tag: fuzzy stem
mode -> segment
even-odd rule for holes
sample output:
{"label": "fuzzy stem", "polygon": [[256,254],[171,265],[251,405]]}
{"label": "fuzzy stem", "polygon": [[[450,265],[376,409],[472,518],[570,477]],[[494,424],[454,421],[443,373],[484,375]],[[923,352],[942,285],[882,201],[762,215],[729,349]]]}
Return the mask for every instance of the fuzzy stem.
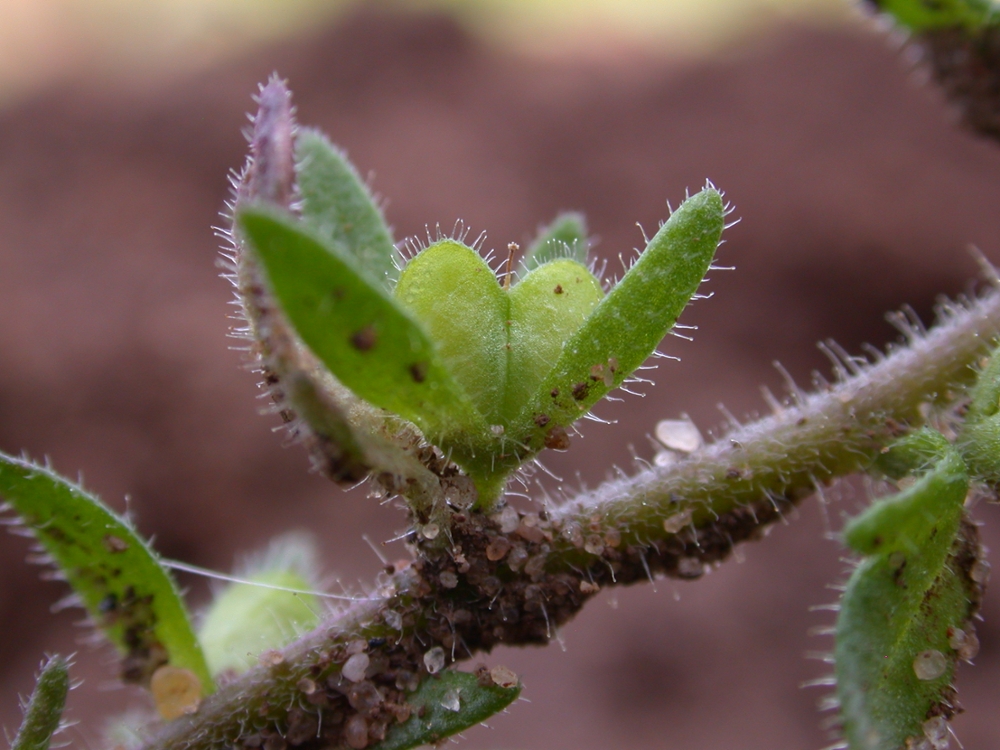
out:
{"label": "fuzzy stem", "polygon": [[[807,396],[792,385],[791,401],[768,417],[742,426],[679,463],[666,468],[652,468],[628,478],[606,482],[591,492],[583,493],[553,512],[553,521],[565,525],[574,522],[597,532],[615,528],[620,532],[623,545],[642,544],[672,536],[663,528],[664,521],[690,510],[693,528],[710,526],[722,518],[758,504],[800,499],[834,478],[867,469],[884,445],[924,421],[927,404],[954,400],[954,390],[974,381],[978,360],[988,354],[1000,328],[1000,294],[994,291],[979,300],[941,304],[938,325],[926,334],[902,316],[895,317],[908,340],[907,346],[897,348],[875,364],[842,357],[835,361],[840,381]],[[562,556],[565,543],[554,554]]]}
{"label": "fuzzy stem", "polygon": [[366,679],[383,686],[386,707],[406,699],[399,685],[410,678],[428,679],[422,656],[439,645],[451,663],[498,645],[544,644],[602,585],[634,583],[658,572],[687,579],[699,576],[705,563],[724,559],[738,541],[754,537],[794,502],[812,493],[819,483],[866,468],[888,442],[924,420],[924,403],[953,401],[1000,330],[1000,293],[993,291],[980,300],[940,308],[941,323],[928,334],[903,324],[909,343],[871,365],[841,358],[836,364],[843,379],[809,396],[793,390],[792,402],[769,417],[742,427],[672,467],[646,470],[634,477],[607,483],[545,514],[518,513],[511,508],[489,517],[473,511],[453,513],[434,544],[413,533],[410,543],[418,558],[380,582],[380,594],[353,604],[318,628],[205,700],[197,714],[169,723],[147,743],[146,750],[207,750],[226,747],[257,747],[268,737],[292,736],[299,725],[320,715],[324,735],[301,743],[305,750],[342,742],[341,727],[357,712],[344,693],[340,671],[355,642],[367,647],[373,662]]}

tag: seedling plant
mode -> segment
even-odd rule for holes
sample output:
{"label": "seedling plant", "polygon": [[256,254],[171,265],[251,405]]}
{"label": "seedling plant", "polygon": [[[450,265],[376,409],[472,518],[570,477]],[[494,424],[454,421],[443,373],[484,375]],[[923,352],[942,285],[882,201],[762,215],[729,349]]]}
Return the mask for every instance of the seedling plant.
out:
{"label": "seedling plant", "polygon": [[[492,260],[462,231],[399,244],[356,168],[320,132],[296,125],[287,84],[275,76],[260,88],[247,165],[236,177],[226,225],[225,276],[233,283],[243,322],[237,329],[292,437],[309,451],[318,470],[343,487],[365,482],[371,496],[396,499],[406,511],[408,560],[386,567],[367,596],[351,597],[320,592],[308,546],[286,537],[222,590],[196,628],[165,563],[131,525],[78,485],[25,458],[0,455],[0,493],[20,527],[35,537],[120,658],[120,678],[148,688],[156,713],[141,732],[115,742],[128,750],[407,748],[440,741],[508,707],[522,691],[518,676],[504,667],[462,669],[496,645],[544,644],[601,589],[667,577],[696,579],[821,486],[841,476],[865,471],[891,490],[843,528],[842,540],[856,562],[841,598],[834,635],[836,747],[864,750],[945,749],[956,709],[955,667],[978,650],[974,625],[989,571],[968,508],[977,497],[993,498],[1000,478],[1000,357],[990,353],[1000,331],[997,273],[984,263],[992,287],[979,297],[942,303],[935,328],[898,317],[906,341],[860,359],[829,345],[836,378],[807,394],[793,385],[768,415],[705,445],[691,423],[663,420],[657,428],[662,460],[586,492],[544,501],[537,512],[519,508],[512,487],[540,468],[546,452],[570,450],[577,425],[598,402],[635,381],[710,271],[733,210],[711,182],[679,203],[619,278],[609,278],[592,260],[585,221],[576,213],[558,215],[524,250],[513,244]],[[930,64],[972,127],[997,136],[997,10],[986,0],[928,4],[899,0],[883,5],[930,53]],[[13,745],[18,750],[45,750],[57,730],[69,682],[67,661],[55,656],[45,664]]]}

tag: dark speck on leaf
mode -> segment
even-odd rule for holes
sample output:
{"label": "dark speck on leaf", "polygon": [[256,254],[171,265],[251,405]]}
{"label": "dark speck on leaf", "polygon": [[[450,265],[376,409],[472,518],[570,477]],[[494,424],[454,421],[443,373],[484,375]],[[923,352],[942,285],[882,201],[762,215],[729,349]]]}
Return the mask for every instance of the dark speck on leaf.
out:
{"label": "dark speck on leaf", "polygon": [[373,325],[368,325],[353,334],[351,338],[351,343],[353,347],[362,352],[371,350],[375,345],[377,340],[377,333]]}
{"label": "dark speck on leaf", "polygon": [[424,382],[426,378],[428,366],[427,363],[419,362],[410,366],[409,371],[414,381],[418,383]]}

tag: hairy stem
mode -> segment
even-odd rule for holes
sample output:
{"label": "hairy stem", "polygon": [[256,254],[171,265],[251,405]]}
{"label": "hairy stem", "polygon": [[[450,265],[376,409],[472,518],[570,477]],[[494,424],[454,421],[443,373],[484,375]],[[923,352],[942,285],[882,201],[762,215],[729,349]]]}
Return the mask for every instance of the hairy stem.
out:
{"label": "hairy stem", "polygon": [[[979,300],[941,306],[939,325],[926,335],[913,324],[900,325],[909,341],[872,364],[844,356],[834,359],[839,381],[807,396],[793,387],[790,399],[771,416],[738,429],[671,467],[644,470],[634,477],[609,482],[552,510],[526,514],[509,507],[489,517],[473,511],[452,512],[446,525],[428,534],[428,517],[418,518],[409,542],[416,559],[381,576],[375,594],[351,604],[280,653],[264,654],[260,665],[205,700],[197,714],[169,723],[147,743],[148,750],[303,746],[306,750],[344,743],[343,726],[362,714],[376,740],[415,684],[429,678],[427,654],[440,647],[448,664],[501,644],[545,643],[603,585],[630,583],[660,573],[685,578],[698,577],[705,564],[723,559],[737,542],[754,537],[793,503],[812,493],[819,484],[866,468],[889,441],[926,420],[927,404],[954,402],[1000,331],[1000,293],[993,291]],[[340,672],[352,653],[368,653],[369,666],[361,683],[351,683]],[[362,704],[357,696],[364,685],[378,686],[378,705]]]}

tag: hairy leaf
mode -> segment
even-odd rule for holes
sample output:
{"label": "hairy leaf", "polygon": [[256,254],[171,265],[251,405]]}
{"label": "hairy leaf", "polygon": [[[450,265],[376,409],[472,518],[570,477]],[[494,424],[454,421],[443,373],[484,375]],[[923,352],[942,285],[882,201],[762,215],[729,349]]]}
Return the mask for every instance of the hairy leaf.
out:
{"label": "hairy leaf", "polygon": [[395,298],[421,325],[435,345],[441,358],[482,415],[492,424],[500,424],[507,373],[507,354],[509,307],[507,295],[489,266],[475,250],[455,240],[442,240],[427,247],[407,264],[394,291]]}
{"label": "hairy leaf", "polygon": [[364,270],[374,281],[385,284],[395,280],[398,275],[396,252],[390,231],[369,190],[345,155],[330,143],[322,133],[311,129],[299,131],[296,141],[296,173],[301,202],[302,217],[322,237],[332,242],[340,243],[355,259],[359,268]]}
{"label": "hairy leaf", "polygon": [[504,425],[510,426],[559,359],[566,343],[581,327],[604,296],[600,283],[581,263],[569,258],[557,258],[537,267],[509,290],[509,336],[507,386],[504,401]]}
{"label": "hairy leaf", "polygon": [[967,463],[969,470],[975,479],[989,483],[995,486],[1000,485],[1000,352],[995,351],[971,391],[971,400],[961,434],[957,443]]}
{"label": "hairy leaf", "polygon": [[0,453],[0,496],[9,503],[55,562],[88,611],[94,622],[123,654],[123,678],[145,683],[156,669],[165,663],[192,671],[199,679],[206,694],[214,688],[202,651],[197,643],[186,608],[168,571],[162,566],[154,552],[127,522],[104,506],[97,498],[47,468]]}
{"label": "hairy leaf", "polygon": [[302,340],[342,383],[369,402],[415,422],[434,443],[449,439],[460,446],[488,434],[484,420],[452,375],[423,329],[379,286],[372,283],[347,254],[306,232],[292,220],[267,210],[250,208],[241,211],[237,220],[260,258],[274,294]]}
{"label": "hairy leaf", "polygon": [[962,628],[971,615],[973,605],[968,576],[956,557],[967,559],[968,542],[959,535],[969,481],[961,457],[950,448],[931,470],[899,494],[879,501],[845,526],[844,541],[865,557],[847,582],[836,627],[835,668],[845,734],[852,750],[900,750],[910,737],[919,742],[930,730],[924,723],[938,715],[950,716],[950,686],[957,660],[949,635]]}
{"label": "hairy leaf", "polygon": [[53,656],[45,663],[37,680],[35,688],[25,709],[23,721],[11,745],[11,750],[48,750],[52,737],[59,727],[69,687],[68,662],[60,656]]}
{"label": "hairy leaf", "polygon": [[947,439],[937,430],[925,427],[915,431],[893,443],[888,450],[880,454],[876,462],[876,467],[894,480],[912,474],[923,474],[949,452],[951,446]]}
{"label": "hairy leaf", "polygon": [[[447,366],[490,424],[508,427],[562,353],[563,346],[603,297],[601,286],[586,267],[569,258],[557,258],[537,268],[509,289],[503,288],[490,268],[475,250],[454,240],[441,240],[422,251],[406,266],[394,293],[399,302],[416,318],[434,342]],[[482,447],[482,454],[501,452],[501,444]]]}
{"label": "hairy leaf", "polygon": [[528,272],[557,258],[570,258],[586,266],[589,247],[585,218],[582,214],[573,212],[559,214],[552,223],[542,229],[537,237],[528,248],[520,264],[523,271]]}
{"label": "hairy leaf", "polygon": [[723,229],[725,209],[720,192],[709,187],[685,201],[660,229],[634,264],[566,343],[557,362],[516,420],[512,437],[522,441],[533,452],[540,450],[553,430],[571,425],[612,389],[617,387],[647,359],[674,324],[703,279],[714,256]]}
{"label": "hairy leaf", "polygon": [[507,707],[517,698],[521,691],[520,684],[510,688],[494,685],[482,686],[474,674],[456,671],[447,671],[425,680],[417,690],[406,699],[414,714],[405,722],[389,729],[383,741],[371,746],[369,750],[404,750],[427,744],[435,744],[448,737],[478,724]]}

